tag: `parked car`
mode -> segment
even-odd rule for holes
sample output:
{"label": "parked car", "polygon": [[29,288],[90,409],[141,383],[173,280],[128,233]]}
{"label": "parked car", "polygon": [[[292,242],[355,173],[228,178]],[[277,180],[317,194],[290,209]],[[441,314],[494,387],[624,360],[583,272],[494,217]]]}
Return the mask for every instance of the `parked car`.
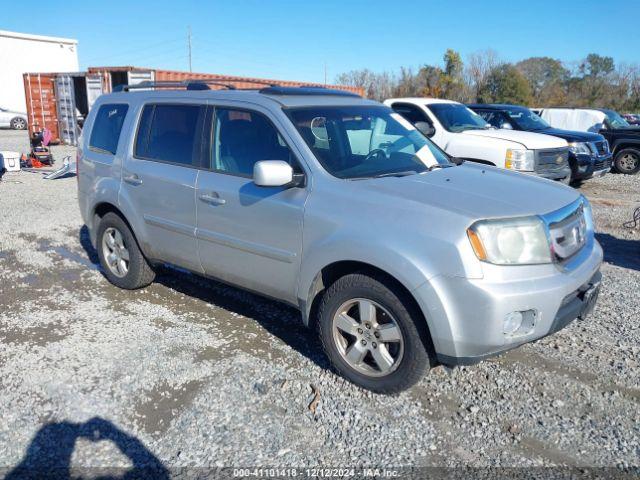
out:
{"label": "parked car", "polygon": [[563,139],[537,133],[499,129],[495,129],[480,116],[462,104],[453,101],[427,98],[395,98],[384,102],[409,121],[420,131],[451,156],[480,163],[518,171],[568,183],[571,179],[571,171],[568,161],[569,152],[567,142]]}
{"label": "parked car", "polygon": [[619,173],[628,174],[636,174],[640,169],[640,127],[631,126],[618,112],[607,109],[557,108],[539,109],[539,115],[553,127],[599,133],[607,139],[613,156],[613,169]]}
{"label": "parked car", "polygon": [[480,115],[483,119],[496,128],[535,132],[551,135],[566,140],[569,145],[569,164],[571,168],[571,180],[574,182],[604,175],[611,170],[612,157],[606,140],[602,135],[586,132],[563,130],[554,128],[536,114],[526,107],[506,104],[472,104],[467,106]]}
{"label": "parked car", "polygon": [[17,130],[23,130],[27,128],[27,117],[26,113],[17,112],[0,107],[0,128],[9,128]]}
{"label": "parked car", "polygon": [[313,88],[270,87],[259,90],[207,91],[201,83],[189,83],[186,90],[128,91],[101,96],[89,114],[78,150],[78,194],[80,209],[107,280],[124,289],[137,289],[153,282],[155,265],[169,264],[268,296],[300,309],[303,323],[316,328],[327,356],[337,371],[357,385],[379,392],[398,392],[418,381],[429,366],[470,364],[552,333],[589,314],[598,296],[602,250],[595,238],[590,203],[575,190],[538,178],[467,162],[459,165],[389,107],[343,92]]}

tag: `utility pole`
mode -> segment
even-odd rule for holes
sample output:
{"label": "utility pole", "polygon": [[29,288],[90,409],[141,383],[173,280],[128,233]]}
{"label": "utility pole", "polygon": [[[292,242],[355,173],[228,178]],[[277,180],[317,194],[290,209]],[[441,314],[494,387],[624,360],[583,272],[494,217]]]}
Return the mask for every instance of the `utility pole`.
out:
{"label": "utility pole", "polygon": [[189,25],[188,30],[188,50],[189,68],[189,72],[192,72],[192,41],[191,28]]}

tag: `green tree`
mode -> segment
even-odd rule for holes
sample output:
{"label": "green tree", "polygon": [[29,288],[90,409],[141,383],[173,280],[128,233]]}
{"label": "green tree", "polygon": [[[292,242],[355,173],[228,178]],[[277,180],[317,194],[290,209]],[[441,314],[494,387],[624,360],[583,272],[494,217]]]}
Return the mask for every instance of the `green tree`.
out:
{"label": "green tree", "polygon": [[601,77],[609,75],[614,71],[615,67],[614,61],[612,57],[602,56],[591,52],[580,65],[580,71],[584,77]]}
{"label": "green tree", "polygon": [[532,95],[530,83],[521,72],[514,66],[510,64],[502,64],[492,69],[488,76],[485,84],[479,92],[479,101],[486,103],[508,103],[529,105],[532,100]]}
{"label": "green tree", "polygon": [[441,74],[440,80],[443,97],[454,100],[462,100],[466,92],[466,84],[463,76],[464,66],[460,54],[452,49],[447,49],[443,57],[444,65],[444,69]]}
{"label": "green tree", "polygon": [[545,106],[558,105],[564,103],[566,96],[565,89],[566,83],[570,77],[570,72],[559,60],[548,57],[533,57],[520,61],[515,66],[521,72],[530,83],[532,90],[533,101],[539,106]]}

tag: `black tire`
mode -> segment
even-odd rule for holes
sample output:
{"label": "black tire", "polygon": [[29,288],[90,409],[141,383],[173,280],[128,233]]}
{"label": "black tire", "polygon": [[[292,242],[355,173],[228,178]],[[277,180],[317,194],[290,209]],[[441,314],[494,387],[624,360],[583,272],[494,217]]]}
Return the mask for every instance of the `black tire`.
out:
{"label": "black tire", "polygon": [[[406,300],[406,296],[383,277],[354,273],[340,278],[327,289],[319,305],[317,328],[324,351],[332,365],[338,373],[356,385],[378,393],[391,394],[400,392],[410,387],[422,378],[425,372],[432,364],[427,348],[430,341],[424,319],[420,313],[416,312],[412,302]],[[395,370],[386,375],[375,377],[362,373],[347,363],[339,351],[333,333],[333,319],[339,307],[353,299],[365,299],[374,301],[389,312],[402,332],[404,352]]]}
{"label": "black tire", "polygon": [[27,123],[25,119],[21,117],[15,117],[10,121],[10,125],[11,129],[18,130],[25,130],[27,127]]}
{"label": "black tire", "polygon": [[[633,175],[637,174],[640,169],[640,150],[632,148],[626,148],[616,153],[613,164],[615,171],[619,173]],[[635,165],[630,167],[629,163],[629,159],[635,159]]]}
{"label": "black tire", "polygon": [[[113,284],[121,288],[131,290],[145,287],[152,283],[155,277],[155,272],[142,253],[134,236],[126,222],[118,215],[110,211],[102,217],[99,224],[97,234],[97,248],[99,258],[105,277]],[[128,270],[124,276],[119,276],[115,274],[107,263],[103,246],[103,241],[105,233],[108,229],[115,229],[121,233],[123,242],[129,254],[128,266]]]}

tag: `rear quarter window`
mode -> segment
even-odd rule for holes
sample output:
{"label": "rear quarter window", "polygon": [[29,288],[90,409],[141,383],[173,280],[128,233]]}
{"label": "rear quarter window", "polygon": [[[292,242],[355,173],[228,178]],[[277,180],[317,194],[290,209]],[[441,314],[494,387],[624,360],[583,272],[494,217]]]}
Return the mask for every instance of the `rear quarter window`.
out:
{"label": "rear quarter window", "polygon": [[121,131],[128,109],[128,104],[106,104],[99,107],[92,129],[91,135],[89,141],[89,148],[99,152],[114,155],[116,153]]}

